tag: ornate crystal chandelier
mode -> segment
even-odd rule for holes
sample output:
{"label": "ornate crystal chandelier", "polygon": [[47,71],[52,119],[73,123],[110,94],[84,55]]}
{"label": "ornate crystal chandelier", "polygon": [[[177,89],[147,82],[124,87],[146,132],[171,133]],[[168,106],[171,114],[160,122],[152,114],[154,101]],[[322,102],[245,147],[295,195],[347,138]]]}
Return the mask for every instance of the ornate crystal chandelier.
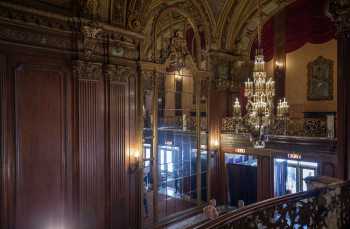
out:
{"label": "ornate crystal chandelier", "polygon": [[258,30],[258,49],[255,58],[253,74],[253,80],[248,79],[245,83],[244,95],[247,99],[246,109],[247,113],[244,117],[241,117],[241,106],[237,97],[233,106],[233,118],[236,124],[236,132],[238,132],[240,127],[243,126],[250,132],[251,140],[255,148],[265,148],[265,142],[268,141],[266,134],[269,128],[275,120],[280,120],[287,121],[289,106],[285,98],[283,101],[280,100],[277,106],[277,113],[275,117],[274,114],[275,81],[270,77],[267,76],[267,72],[265,70],[265,64],[263,52],[261,48],[261,12],[260,1],[258,0],[259,21]]}

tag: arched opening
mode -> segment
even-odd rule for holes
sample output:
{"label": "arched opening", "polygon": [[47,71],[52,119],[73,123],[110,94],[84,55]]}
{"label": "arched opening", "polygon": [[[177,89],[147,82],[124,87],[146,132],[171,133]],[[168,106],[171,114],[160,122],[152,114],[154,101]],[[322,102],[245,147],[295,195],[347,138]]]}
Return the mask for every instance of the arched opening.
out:
{"label": "arched opening", "polygon": [[143,141],[143,156],[144,160],[143,179],[143,205],[144,224],[146,228],[152,228],[156,225],[165,223],[186,213],[199,211],[208,198],[208,175],[207,171],[208,165],[207,141],[208,137],[207,123],[208,79],[205,73],[201,72],[198,67],[200,62],[200,51],[205,48],[205,40],[204,35],[198,36],[198,31],[191,22],[174,8],[162,12],[154,24],[154,42],[150,45],[153,49],[149,49],[153,57],[153,63],[147,68],[148,72],[143,78],[143,111],[144,118]]}

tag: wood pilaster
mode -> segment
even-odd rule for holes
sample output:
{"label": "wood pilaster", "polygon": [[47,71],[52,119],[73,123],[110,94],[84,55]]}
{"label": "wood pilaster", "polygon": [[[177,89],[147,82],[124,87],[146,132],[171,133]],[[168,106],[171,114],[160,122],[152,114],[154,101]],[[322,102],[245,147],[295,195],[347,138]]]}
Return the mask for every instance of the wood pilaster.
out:
{"label": "wood pilaster", "polygon": [[350,1],[346,0],[342,1],[338,0],[332,0],[330,3],[330,11],[337,25],[338,57],[337,94],[337,135],[337,157],[338,161],[337,172],[337,176],[342,179],[349,179],[350,175],[350,125],[350,66],[348,62],[350,58]]}

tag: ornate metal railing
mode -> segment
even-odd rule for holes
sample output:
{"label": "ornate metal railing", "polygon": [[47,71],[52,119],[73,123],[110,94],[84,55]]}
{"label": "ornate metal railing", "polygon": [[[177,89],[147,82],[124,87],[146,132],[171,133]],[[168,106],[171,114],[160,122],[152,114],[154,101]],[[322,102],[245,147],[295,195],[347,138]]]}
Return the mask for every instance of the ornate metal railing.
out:
{"label": "ornate metal railing", "polygon": [[[159,121],[159,127],[165,127],[177,129],[191,130],[195,130],[196,128],[196,117],[194,116],[187,116],[185,117],[186,121],[184,123],[184,119],[183,116],[171,116],[169,117],[159,118],[158,123]],[[201,116],[200,121],[201,130],[206,130],[207,128],[207,119],[206,117],[202,117]]]}
{"label": "ornate metal railing", "polygon": [[[283,121],[276,121],[270,129],[270,133],[268,134],[275,135],[299,136],[302,137],[329,137],[329,132],[328,132],[326,119],[318,118],[304,118],[300,119],[289,119],[287,122]],[[238,133],[246,132],[244,128],[240,128],[237,122],[231,117],[227,117],[222,119],[222,129],[221,127],[222,132],[226,133],[230,132],[237,133],[237,126],[238,128]]]}
{"label": "ornate metal railing", "polygon": [[194,229],[259,229],[278,228],[282,229],[287,228],[304,228],[321,229],[326,228],[335,229],[350,228],[350,182],[325,187],[327,188],[318,189],[308,192],[289,195],[282,197],[271,199],[244,207],[240,209],[221,215],[217,219],[192,227]]}

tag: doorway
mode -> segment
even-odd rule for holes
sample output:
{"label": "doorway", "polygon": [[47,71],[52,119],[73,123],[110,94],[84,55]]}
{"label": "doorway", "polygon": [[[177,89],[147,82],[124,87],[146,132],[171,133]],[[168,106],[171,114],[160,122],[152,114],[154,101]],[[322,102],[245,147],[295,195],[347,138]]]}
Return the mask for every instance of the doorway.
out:
{"label": "doorway", "polygon": [[318,173],[318,167],[319,167],[318,163],[314,162],[301,161],[282,159],[274,159],[274,196],[281,196],[287,194],[295,193],[300,192],[307,191],[307,186],[305,182],[305,177],[316,176]]}
{"label": "doorway", "polygon": [[257,202],[257,158],[253,156],[247,155],[229,154],[225,154],[225,160],[227,171],[228,183],[229,205],[234,207],[238,207],[240,202],[246,205],[251,204]]}

